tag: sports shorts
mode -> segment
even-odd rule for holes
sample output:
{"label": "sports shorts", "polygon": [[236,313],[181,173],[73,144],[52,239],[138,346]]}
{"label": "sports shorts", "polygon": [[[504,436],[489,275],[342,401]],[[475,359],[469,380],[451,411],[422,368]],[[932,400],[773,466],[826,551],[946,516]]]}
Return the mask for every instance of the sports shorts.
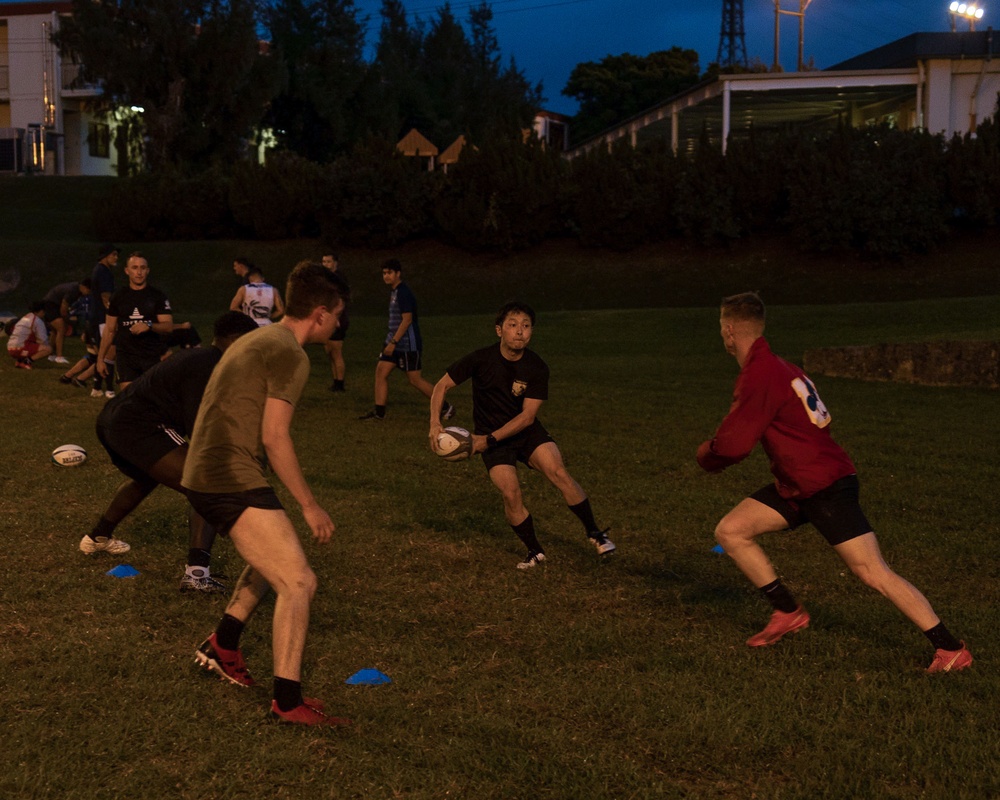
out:
{"label": "sports shorts", "polygon": [[124,352],[119,349],[116,356],[115,367],[117,383],[130,383],[161,361],[161,354],[155,356]]}
{"label": "sports shorts", "polygon": [[483,462],[488,470],[498,465],[505,465],[516,466],[517,460],[527,465],[531,456],[538,447],[548,442],[555,442],[551,436],[539,421],[535,420],[532,424],[514,436],[498,442],[496,446],[482,453]]}
{"label": "sports shorts", "polygon": [[40,347],[37,341],[26,341],[20,348],[8,349],[8,355],[15,359],[32,358],[36,355]]}
{"label": "sports shorts", "polygon": [[333,332],[329,338],[329,341],[344,341],[350,324],[347,309],[343,310],[339,319],[338,326]]}
{"label": "sports shorts", "polygon": [[150,480],[149,471],[161,458],[179,447],[187,446],[184,437],[174,430],[141,414],[129,413],[127,396],[118,395],[103,407],[97,419],[96,432],[100,442],[117,468],[128,477],[145,483]]}
{"label": "sports shorts", "polygon": [[221,535],[226,535],[247,508],[258,508],[272,510],[283,510],[283,506],[271,486],[233,493],[203,493],[188,489],[185,490],[192,507]]}
{"label": "sports shorts", "polygon": [[421,351],[406,351],[400,352],[397,350],[390,355],[380,354],[379,361],[391,363],[395,365],[397,369],[407,372],[421,371],[422,367],[422,355]]}
{"label": "sports shorts", "polygon": [[783,516],[792,530],[809,521],[824,537],[830,545],[837,545],[872,531],[871,526],[859,504],[859,483],[856,475],[849,475],[836,481],[808,498],[801,498],[793,500],[782,498],[778,493],[775,484],[770,484],[749,496],[773,509]]}

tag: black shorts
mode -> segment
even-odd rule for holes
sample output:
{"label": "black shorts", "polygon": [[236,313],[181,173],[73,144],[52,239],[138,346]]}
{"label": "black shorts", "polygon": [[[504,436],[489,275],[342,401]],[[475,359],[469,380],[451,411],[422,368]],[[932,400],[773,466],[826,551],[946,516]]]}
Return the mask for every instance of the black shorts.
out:
{"label": "black shorts", "polygon": [[422,355],[421,351],[405,351],[401,352],[396,350],[390,355],[380,354],[379,361],[391,363],[404,372],[409,372],[420,371],[422,368]]}
{"label": "black shorts", "polygon": [[329,338],[330,341],[341,341],[345,340],[350,323],[347,311],[345,308],[342,312],[338,322],[338,327],[333,332]]}
{"label": "black shorts", "polygon": [[115,363],[116,379],[118,383],[130,383],[157,364],[162,360],[162,353],[155,356],[124,352],[118,348]]}
{"label": "black shorts", "polygon": [[329,341],[344,341],[346,337],[346,330],[340,327],[334,330],[334,331],[329,338]]}
{"label": "black shorts", "polygon": [[116,468],[132,479],[145,483],[150,481],[149,470],[163,457],[173,450],[187,445],[184,437],[172,429],[150,420],[143,416],[129,413],[120,398],[116,397],[105,405],[98,417],[96,427],[97,436]]}
{"label": "black shorts", "polygon": [[204,493],[186,489],[186,495],[193,508],[221,535],[226,535],[247,508],[258,508],[272,510],[283,510],[283,506],[271,486],[234,493]]}
{"label": "black shorts", "polygon": [[808,498],[793,500],[782,498],[778,493],[775,484],[770,484],[749,496],[773,509],[783,516],[788,523],[789,529],[794,529],[807,522],[812,523],[831,545],[837,545],[872,531],[871,526],[859,504],[859,483],[856,475],[848,475]]}
{"label": "black shorts", "polygon": [[540,445],[555,441],[537,419],[532,424],[512,437],[502,440],[494,447],[482,453],[483,461],[488,470],[498,465],[505,465],[516,466],[517,460],[527,465],[532,454]]}

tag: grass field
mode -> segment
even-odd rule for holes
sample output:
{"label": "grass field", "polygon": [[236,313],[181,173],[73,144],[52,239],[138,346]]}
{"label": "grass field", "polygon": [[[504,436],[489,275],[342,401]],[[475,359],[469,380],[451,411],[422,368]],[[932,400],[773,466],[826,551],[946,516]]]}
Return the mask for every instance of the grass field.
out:
{"label": "grass field", "polygon": [[[7,534],[0,575],[0,674],[4,675],[0,797],[52,798],[970,798],[1000,797],[996,712],[1000,542],[995,499],[999,481],[997,392],[817,379],[837,436],[859,465],[864,502],[890,564],[924,590],[948,625],[971,644],[977,663],[960,675],[926,676],[930,645],[893,607],[852,578],[813,529],[771,536],[764,545],[813,615],[812,628],[772,648],[751,651],[742,642],[765,622],[769,611],[727,559],[712,552],[714,524],[727,509],[770,477],[759,453],[719,477],[702,474],[692,456],[727,410],[737,364],[721,350],[713,298],[700,308],[552,311],[544,299],[533,345],[552,366],[551,396],[542,415],[619,547],[619,556],[600,564],[558,496],[535,475],[525,474],[526,496],[550,560],[527,574],[513,568],[522,555],[480,463],[444,464],[426,450],[426,404],[394,376],[387,423],[369,426],[355,419],[370,403],[371,364],[385,323],[379,314],[354,317],[347,344],[349,393],[333,396],[321,352],[313,350],[313,373],[293,429],[306,474],[339,528],[331,545],[305,545],[320,582],[306,654],[305,689],[357,723],[342,731],[288,730],[264,722],[270,684],[270,603],[248,628],[243,648],[260,686],[243,692],[196,672],[191,654],[221,614],[225,598],[183,596],[176,590],[187,547],[183,501],[163,488],[118,530],[134,547],[124,559],[84,556],[75,549],[120,480],[92,432],[99,402],[56,382],[56,368],[22,372],[0,361],[6,408],[0,422],[5,457],[0,504]],[[771,309],[769,337],[776,351],[796,360],[810,347],[934,338],[999,338],[996,297],[875,304],[777,305]],[[494,338],[488,314],[426,316],[427,377],[435,380],[452,359]],[[84,445],[92,456],[85,466],[70,470],[48,464],[50,449],[69,441]],[[348,687],[344,679],[366,666],[391,675],[390,686]],[[215,569],[234,576],[241,565],[228,541],[217,543]],[[459,423],[471,423],[469,390],[458,388]],[[119,562],[140,570],[137,578],[115,579],[104,574]]]}
{"label": "grass field", "polygon": [[[306,657],[305,689],[357,723],[347,731],[287,730],[264,722],[270,683],[270,603],[250,626],[243,645],[260,687],[244,693],[196,672],[191,654],[221,614],[225,598],[184,596],[176,590],[186,551],[184,503],[162,489],[119,529],[134,548],[124,559],[84,556],[75,548],[121,480],[94,438],[93,421],[101,402],[60,384],[49,364],[27,374],[0,360],[6,407],[0,423],[6,468],[0,475],[0,506],[7,532],[0,575],[1,797],[48,798],[960,798],[998,798],[996,706],[1000,540],[995,497],[1000,473],[997,392],[817,379],[837,436],[859,465],[864,503],[891,565],[925,591],[943,618],[974,650],[976,665],[959,675],[925,676],[930,646],[890,605],[853,580],[813,530],[771,536],[764,545],[814,617],[811,629],[760,653],[742,645],[769,612],[728,560],[712,552],[714,523],[730,506],[769,479],[761,454],[718,477],[700,473],[692,454],[725,413],[737,365],[720,349],[715,305],[722,294],[757,287],[771,303],[769,337],[776,351],[796,360],[811,347],[949,338],[998,339],[996,236],[945,243],[939,252],[890,265],[803,256],[768,241],[716,251],[671,244],[624,254],[586,251],[564,241],[505,258],[466,254],[426,242],[387,252],[341,252],[354,292],[347,395],[330,396],[323,355],[313,350],[313,373],[293,430],[308,478],[339,527],[331,545],[306,547],[320,580]],[[385,292],[376,269],[389,256],[401,257],[421,301],[428,377],[435,380],[453,359],[493,338],[489,311],[515,293],[541,311],[534,346],[551,364],[554,384],[542,416],[621,550],[611,563],[600,564],[555,492],[535,475],[525,474],[526,498],[550,558],[545,567],[524,575],[513,567],[522,554],[479,463],[444,464],[425,451],[426,403],[394,376],[388,422],[370,428],[355,419],[371,402],[372,362],[384,329]],[[0,310],[19,311],[51,285],[89,273],[96,241],[89,212],[106,181],[0,179],[0,272],[17,271],[19,288],[0,297]],[[117,243],[149,253],[154,283],[168,290],[181,318],[193,318],[204,333],[235,290],[230,260],[246,252],[279,284],[296,259],[319,254],[317,241]],[[48,452],[67,441],[83,444],[92,458],[78,470],[49,465]],[[386,687],[347,687],[344,679],[368,666],[393,677]],[[229,542],[217,543],[215,569],[235,576],[241,565]],[[465,387],[456,390],[460,424],[469,424],[471,399]],[[139,577],[119,580],[104,574],[119,562],[136,567]]]}

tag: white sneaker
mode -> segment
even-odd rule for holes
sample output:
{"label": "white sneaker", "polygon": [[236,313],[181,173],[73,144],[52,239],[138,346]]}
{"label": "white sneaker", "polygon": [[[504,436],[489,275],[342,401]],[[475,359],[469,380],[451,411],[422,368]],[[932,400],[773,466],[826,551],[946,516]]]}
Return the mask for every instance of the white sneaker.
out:
{"label": "white sneaker", "polygon": [[545,561],[545,554],[541,552],[531,554],[524,560],[516,565],[518,569],[524,570],[533,568]]}
{"label": "white sneaker", "polygon": [[103,398],[105,393],[101,390],[95,388],[91,390],[90,396],[93,398]]}
{"label": "white sneaker", "polygon": [[62,364],[67,364],[69,363],[68,359],[63,356],[49,356],[47,359],[55,363]]}
{"label": "white sneaker", "polygon": [[106,390],[104,393],[105,398],[110,399],[115,397],[115,392],[111,390]]}
{"label": "white sneaker", "polygon": [[97,552],[106,552],[113,555],[117,555],[125,553],[130,550],[130,545],[125,542],[114,537],[98,537],[94,540],[88,535],[84,535],[80,541],[79,548],[83,553],[89,554],[93,554]]}

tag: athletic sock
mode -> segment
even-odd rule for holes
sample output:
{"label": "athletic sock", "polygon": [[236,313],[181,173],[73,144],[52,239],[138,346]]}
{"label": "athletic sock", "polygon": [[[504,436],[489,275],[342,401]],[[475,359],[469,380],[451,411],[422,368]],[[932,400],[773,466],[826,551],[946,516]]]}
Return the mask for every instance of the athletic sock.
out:
{"label": "athletic sock", "polygon": [[211,553],[201,548],[190,548],[187,559],[187,567],[203,568],[205,571],[206,576],[210,565]]}
{"label": "athletic sock", "polygon": [[95,526],[89,535],[91,539],[95,540],[99,537],[111,538],[115,528],[115,524],[102,517]]}
{"label": "athletic sock", "polygon": [[589,498],[585,498],[583,501],[575,505],[568,506],[570,511],[574,513],[584,526],[588,535],[599,531],[598,527],[594,518],[590,503]]}
{"label": "athletic sock", "polygon": [[240,637],[244,628],[244,623],[229,614],[224,614],[216,630],[216,641],[220,647],[226,650],[234,651],[239,649],[239,645]]}
{"label": "athletic sock", "polygon": [[761,592],[775,610],[785,613],[792,613],[799,607],[797,602],[787,588],[783,585],[779,579],[760,588]]}
{"label": "athletic sock", "polygon": [[301,686],[301,682],[275,677],[273,683],[273,688],[274,698],[280,710],[284,712],[290,711],[298,706],[303,704],[303,700]]}
{"label": "athletic sock", "polygon": [[336,378],[333,382],[333,386],[334,390],[343,390],[345,387],[344,380],[336,380]]}
{"label": "athletic sock", "polygon": [[956,651],[962,649],[962,643],[953,636],[943,624],[939,622],[939,624],[924,632],[924,634],[935,648],[950,651]]}
{"label": "athletic sock", "polygon": [[538,553],[544,552],[535,534],[532,516],[529,514],[521,524],[511,526],[515,533],[528,549],[531,555]]}
{"label": "athletic sock", "polygon": [[380,405],[376,404],[374,408],[376,416],[380,418],[385,417],[387,405]]}

